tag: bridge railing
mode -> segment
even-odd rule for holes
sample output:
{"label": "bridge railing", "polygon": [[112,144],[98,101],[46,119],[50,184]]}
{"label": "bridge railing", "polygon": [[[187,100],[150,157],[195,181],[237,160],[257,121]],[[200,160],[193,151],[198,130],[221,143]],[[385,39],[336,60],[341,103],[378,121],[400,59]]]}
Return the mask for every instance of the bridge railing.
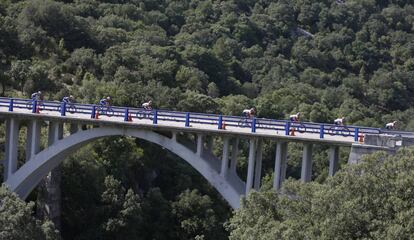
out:
{"label": "bridge railing", "polygon": [[264,130],[272,130],[276,132],[282,131],[287,135],[294,135],[295,133],[306,133],[319,134],[320,138],[324,138],[326,135],[350,137],[354,137],[356,142],[361,134],[377,134],[382,133],[380,129],[376,128],[352,126],[339,126],[332,124],[304,122],[293,122],[286,120],[280,120],[261,118],[250,118],[239,116],[220,115],[207,113],[183,112],[159,109],[155,110],[146,110],[142,108],[112,106],[104,107],[92,104],[70,103],[65,105],[65,111],[62,112],[62,103],[57,101],[52,101],[44,100],[35,102],[30,99],[10,98],[0,97],[0,107],[8,107],[11,112],[15,108],[31,110],[32,113],[43,111],[60,112],[63,116],[65,112],[83,114],[89,114],[93,119],[97,117],[96,113],[98,114],[117,117],[125,117],[125,120],[130,119],[143,119],[152,120],[155,125],[159,121],[167,121],[179,123],[184,123],[184,126],[189,127],[193,124],[198,124],[215,126],[219,129],[224,129],[227,127],[234,127],[251,129],[252,132]]}

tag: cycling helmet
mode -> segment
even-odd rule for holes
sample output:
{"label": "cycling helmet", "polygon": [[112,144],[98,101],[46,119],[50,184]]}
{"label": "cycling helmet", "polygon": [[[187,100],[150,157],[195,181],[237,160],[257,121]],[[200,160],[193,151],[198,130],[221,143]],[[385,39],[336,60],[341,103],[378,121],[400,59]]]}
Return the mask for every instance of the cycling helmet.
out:
{"label": "cycling helmet", "polygon": [[105,99],[110,100],[111,100],[111,97],[109,96]]}
{"label": "cycling helmet", "polygon": [[72,95],[70,95],[69,98],[74,98],[74,96]]}
{"label": "cycling helmet", "polygon": [[42,94],[42,92],[40,91],[36,92],[39,94]]}

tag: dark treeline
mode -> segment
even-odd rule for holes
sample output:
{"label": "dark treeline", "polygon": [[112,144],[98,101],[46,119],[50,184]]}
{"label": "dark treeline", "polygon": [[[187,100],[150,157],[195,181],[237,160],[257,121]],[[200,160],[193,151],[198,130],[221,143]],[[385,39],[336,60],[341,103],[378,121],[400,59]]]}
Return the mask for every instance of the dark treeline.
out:
{"label": "dark treeline", "polygon": [[[301,112],[303,121],[330,122],[340,116],[346,116],[346,124],[381,127],[387,122],[398,119],[398,129],[414,130],[414,36],[414,6],[409,0],[227,0],[25,0],[2,0],[0,4],[0,92],[3,96],[28,97],[34,91],[43,90],[46,99],[58,100],[72,93],[78,102],[95,103],[104,96],[112,96],[114,105],[137,106],[151,98],[156,108],[237,115],[245,108],[257,107],[259,117],[284,119],[291,113]],[[181,160],[157,147],[138,140],[126,138],[107,138],[86,146],[63,163],[62,191],[63,195],[62,232],[63,239],[227,239],[230,231],[238,228],[222,226],[231,217],[231,210],[205,180]],[[326,147],[316,147],[313,180],[324,182],[327,176]],[[296,179],[300,171],[300,145],[290,144],[288,175]],[[264,155],[264,185],[271,182],[274,146],[266,141]],[[246,174],[246,149],[242,149],[239,172],[242,177]],[[342,162],[348,157],[346,149],[341,152]]]}

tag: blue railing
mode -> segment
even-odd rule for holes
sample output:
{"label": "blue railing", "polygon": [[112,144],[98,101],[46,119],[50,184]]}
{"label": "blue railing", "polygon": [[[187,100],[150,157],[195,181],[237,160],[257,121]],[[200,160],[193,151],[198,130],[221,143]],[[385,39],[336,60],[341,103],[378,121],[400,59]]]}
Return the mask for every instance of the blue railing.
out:
{"label": "blue railing", "polygon": [[295,135],[295,133],[309,133],[318,134],[321,139],[328,135],[336,136],[353,137],[355,141],[358,141],[360,136],[368,133],[373,134],[377,134],[381,133],[381,129],[376,128],[352,126],[337,126],[332,124],[303,122],[293,122],[286,120],[280,120],[261,118],[248,118],[237,116],[231,116],[201,113],[172,111],[160,109],[155,110],[146,110],[142,108],[122,107],[115,106],[103,107],[91,104],[67,103],[66,104],[56,101],[49,101],[45,100],[39,101],[33,101],[29,99],[11,98],[0,97],[0,107],[7,107],[11,112],[15,109],[26,109],[34,113],[45,111],[59,112],[61,116],[66,116],[67,113],[73,113],[89,115],[92,118],[99,118],[99,115],[105,115],[111,117],[123,117],[125,121],[130,121],[134,119],[147,119],[152,120],[153,124],[158,124],[159,121],[167,121],[182,122],[184,127],[189,127],[193,124],[214,125],[219,129],[225,129],[227,126],[245,128],[249,128],[253,133],[263,129],[271,130],[283,133],[286,135]]}

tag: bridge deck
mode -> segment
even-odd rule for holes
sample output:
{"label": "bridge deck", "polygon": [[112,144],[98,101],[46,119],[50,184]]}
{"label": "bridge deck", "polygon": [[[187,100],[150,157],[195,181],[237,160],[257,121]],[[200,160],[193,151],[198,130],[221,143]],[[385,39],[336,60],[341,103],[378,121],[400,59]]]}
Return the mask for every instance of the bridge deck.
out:
{"label": "bridge deck", "polygon": [[80,124],[88,124],[107,125],[125,127],[150,128],[156,130],[181,131],[185,132],[204,133],[226,135],[237,135],[243,137],[262,137],[281,140],[292,141],[326,143],[332,145],[350,146],[355,142],[353,136],[346,136],[325,134],[324,138],[320,138],[320,132],[316,128],[314,132],[309,131],[302,133],[295,131],[294,136],[289,135],[285,135],[285,131],[281,129],[279,130],[257,128],[255,133],[252,132],[250,127],[226,126],[225,129],[218,129],[217,123],[213,122],[211,124],[191,122],[189,127],[186,127],[184,122],[178,121],[165,121],[159,120],[157,124],[153,124],[153,120],[144,118],[142,119],[134,118],[132,122],[125,122],[123,116],[113,116],[109,117],[104,115],[99,116],[99,119],[91,119],[89,115],[77,113],[66,113],[66,116],[61,116],[60,112],[44,110],[39,113],[32,113],[31,109],[19,108],[15,108],[11,113],[6,106],[0,106],[0,116],[14,116],[20,118],[38,118],[46,121],[57,120],[64,122],[68,122]]}

